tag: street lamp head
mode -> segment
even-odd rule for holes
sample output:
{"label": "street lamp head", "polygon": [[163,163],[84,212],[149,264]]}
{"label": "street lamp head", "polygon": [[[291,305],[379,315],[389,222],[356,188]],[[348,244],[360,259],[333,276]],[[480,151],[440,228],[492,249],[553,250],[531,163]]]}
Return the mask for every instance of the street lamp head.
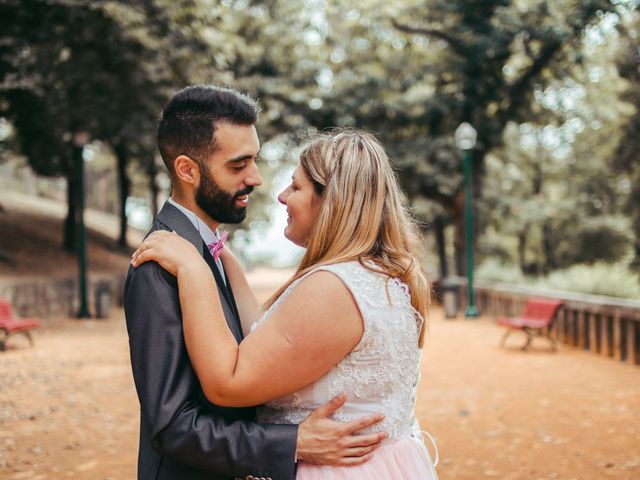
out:
{"label": "street lamp head", "polygon": [[454,135],[457,147],[463,150],[472,150],[475,146],[477,137],[477,133],[475,129],[467,122],[462,122],[456,130]]}

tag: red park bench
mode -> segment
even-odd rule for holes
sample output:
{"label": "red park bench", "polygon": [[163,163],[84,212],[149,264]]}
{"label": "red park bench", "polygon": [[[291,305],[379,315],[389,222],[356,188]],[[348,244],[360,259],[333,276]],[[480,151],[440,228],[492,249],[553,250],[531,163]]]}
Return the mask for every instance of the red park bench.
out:
{"label": "red park bench", "polygon": [[36,319],[19,319],[14,317],[11,306],[6,300],[0,299],[0,351],[6,350],[6,342],[9,336],[15,333],[23,333],[29,340],[32,347],[33,345],[33,339],[30,330],[38,328],[40,324]]}
{"label": "red park bench", "polygon": [[526,342],[521,350],[526,350],[532,343],[534,336],[542,336],[548,339],[551,343],[552,350],[556,352],[557,346],[557,341],[550,334],[553,327],[553,321],[557,311],[564,303],[560,300],[556,300],[540,298],[529,298],[526,303],[523,314],[519,317],[503,317],[497,318],[497,324],[508,328],[499,345],[504,346],[507,337],[514,331],[521,331],[526,334],[527,338]]}

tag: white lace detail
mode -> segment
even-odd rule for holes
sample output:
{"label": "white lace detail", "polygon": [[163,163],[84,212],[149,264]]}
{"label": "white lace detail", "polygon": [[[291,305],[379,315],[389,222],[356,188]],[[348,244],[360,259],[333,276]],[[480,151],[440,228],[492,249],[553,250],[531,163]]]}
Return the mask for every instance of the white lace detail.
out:
{"label": "white lace detail", "polygon": [[[413,307],[407,285],[396,279],[370,271],[356,261],[320,267],[314,271],[323,270],[330,271],[340,278],[351,292],[357,303],[364,321],[364,333],[358,345],[338,364],[322,378],[294,393],[273,401],[258,409],[258,420],[263,423],[297,424],[303,421],[312,410],[341,392],[347,392],[348,400],[335,416],[334,420],[347,422],[371,413],[380,412],[385,413],[385,419],[366,432],[387,431],[392,439],[411,436],[417,422],[414,412],[421,354],[417,344],[419,333],[423,320]],[[304,277],[291,284],[253,327],[259,327]]]}

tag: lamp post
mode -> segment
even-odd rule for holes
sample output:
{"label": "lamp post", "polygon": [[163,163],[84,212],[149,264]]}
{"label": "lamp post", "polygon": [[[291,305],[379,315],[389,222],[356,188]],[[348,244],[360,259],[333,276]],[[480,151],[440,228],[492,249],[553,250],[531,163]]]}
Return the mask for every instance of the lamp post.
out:
{"label": "lamp post", "polygon": [[473,222],[472,195],[472,158],[477,136],[475,129],[468,122],[464,122],[455,130],[455,140],[456,144],[463,152],[464,176],[465,204],[465,240],[467,280],[467,306],[464,313],[466,318],[476,318],[480,315],[475,304],[475,296],[473,280],[474,261]]}
{"label": "lamp post", "polygon": [[79,288],[79,309],[77,313],[77,319],[92,318],[88,308],[87,293],[87,267],[86,244],[86,234],[84,222],[84,160],[83,155],[85,146],[89,141],[89,134],[83,130],[76,130],[73,135],[73,163],[76,186],[76,250],[78,262]]}

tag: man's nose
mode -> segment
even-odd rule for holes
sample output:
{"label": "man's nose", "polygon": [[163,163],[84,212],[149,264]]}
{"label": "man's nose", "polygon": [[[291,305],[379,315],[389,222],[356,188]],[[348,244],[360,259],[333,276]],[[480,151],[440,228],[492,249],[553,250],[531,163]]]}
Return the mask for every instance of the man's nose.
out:
{"label": "man's nose", "polygon": [[262,178],[260,174],[258,166],[254,162],[249,170],[248,174],[244,182],[247,186],[259,186],[263,184]]}

